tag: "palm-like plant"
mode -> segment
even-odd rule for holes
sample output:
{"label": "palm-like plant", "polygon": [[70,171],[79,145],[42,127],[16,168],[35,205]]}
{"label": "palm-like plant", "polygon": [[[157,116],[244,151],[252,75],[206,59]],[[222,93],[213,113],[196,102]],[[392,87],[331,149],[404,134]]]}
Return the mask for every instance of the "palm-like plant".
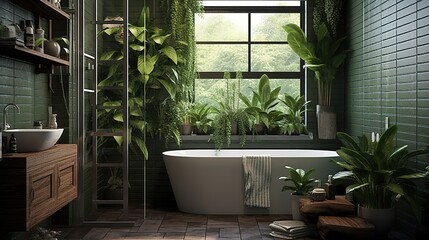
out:
{"label": "palm-like plant", "polygon": [[286,169],[288,169],[290,176],[288,177],[279,177],[279,180],[283,180],[288,183],[289,182],[290,182],[294,185],[287,185],[283,186],[282,191],[286,191],[291,190],[293,195],[306,195],[308,192],[314,188],[314,185],[313,185],[316,181],[316,179],[310,177],[311,175],[315,170],[316,169],[311,169],[306,172],[305,170],[301,169],[293,169],[295,168],[289,166],[285,166]]}
{"label": "palm-like plant", "polygon": [[365,134],[356,141],[348,134],[340,132],[336,134],[344,146],[336,152],[344,161],[332,161],[347,170],[338,173],[333,176],[333,179],[341,179],[349,181],[351,184],[346,189],[347,193],[353,191],[360,193],[362,200],[361,204],[365,207],[370,208],[389,208],[393,207],[396,199],[402,196],[410,205],[419,220],[421,216],[418,202],[411,196],[411,191],[416,184],[412,180],[423,178],[429,176],[429,166],[426,167],[424,171],[419,172],[408,168],[409,160],[414,157],[428,152],[429,149],[408,151],[406,146],[396,146],[394,143],[394,138],[397,131],[397,126],[393,125],[382,134],[378,142],[370,142]]}

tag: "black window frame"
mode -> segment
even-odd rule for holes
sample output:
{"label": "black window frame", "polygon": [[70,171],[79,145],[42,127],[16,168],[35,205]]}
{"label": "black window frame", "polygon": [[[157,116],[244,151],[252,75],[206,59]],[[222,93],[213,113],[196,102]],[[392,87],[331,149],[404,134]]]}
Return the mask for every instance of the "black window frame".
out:
{"label": "black window frame", "polygon": [[[247,44],[248,48],[248,63],[247,70],[251,69],[251,57],[252,59],[251,50],[251,46],[254,44],[288,44],[287,41],[251,41],[251,13],[300,13],[300,27],[305,30],[306,8],[305,3],[302,1],[300,6],[228,6],[204,6],[204,13],[247,13],[248,19],[248,36],[247,41],[196,41],[196,45],[213,44]],[[300,64],[300,72],[285,72],[281,71],[271,72],[263,72],[243,71],[242,74],[244,79],[259,79],[264,73],[271,79],[300,79],[300,94],[303,95],[307,92],[305,90],[306,85],[305,72],[303,68],[304,63],[301,59]],[[198,75],[198,79],[223,79],[224,72],[210,71],[211,72],[202,71],[197,73]],[[231,77],[235,79],[235,73],[231,71]]]}

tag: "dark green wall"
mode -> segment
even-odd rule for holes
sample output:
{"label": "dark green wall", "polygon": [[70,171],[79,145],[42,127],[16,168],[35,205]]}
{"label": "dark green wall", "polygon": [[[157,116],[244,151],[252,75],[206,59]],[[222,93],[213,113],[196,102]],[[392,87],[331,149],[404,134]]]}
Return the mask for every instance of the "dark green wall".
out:
{"label": "dark green wall", "polygon": [[[348,26],[351,51],[347,66],[346,115],[346,130],[353,135],[360,135],[383,131],[385,117],[389,117],[392,124],[398,124],[397,144],[408,145],[410,149],[425,148],[429,142],[429,18],[429,1],[372,1],[366,0],[364,1],[349,1],[348,14]],[[397,213],[397,226],[410,235],[418,238],[429,237],[429,231],[428,202],[425,202],[422,224],[417,224],[408,206],[400,204]],[[422,200],[429,199],[429,180],[425,180],[418,183],[418,193],[415,197]],[[427,155],[415,159],[409,166],[414,169],[421,170],[429,164],[429,159]]]}
{"label": "dark green wall", "polygon": [[[32,127],[33,121],[38,120],[47,121],[47,107],[50,101],[48,83],[46,74],[35,74],[35,66],[27,62],[6,57],[0,55],[0,109],[2,110],[5,105],[9,103],[16,103],[21,109],[21,114],[13,114],[14,110],[10,109],[11,114],[8,114],[8,122],[15,128],[28,128]],[[6,0],[0,0],[0,21],[5,25],[16,23],[20,24],[26,19],[30,19],[34,20],[34,16],[29,12],[21,8],[16,7]]]}
{"label": "dark green wall", "polygon": [[[60,141],[62,143],[66,143],[70,141],[68,138],[69,132],[69,115],[65,109],[62,86],[64,86],[65,99],[68,105],[69,93],[69,77],[63,75],[63,84],[60,83],[59,68],[55,68],[55,74],[52,75],[52,81],[49,81],[48,74],[36,74],[36,65],[25,61],[25,59],[16,59],[4,56],[0,53],[0,111],[7,103],[16,103],[21,109],[21,114],[13,114],[14,109],[9,109],[8,122],[15,128],[32,128],[34,120],[42,121],[46,126],[48,123],[48,106],[53,106],[53,112],[58,114],[58,123],[60,128],[66,128]],[[6,25],[15,23],[23,25],[24,21],[29,19],[35,21],[35,16],[33,13],[13,4],[7,0],[0,0],[0,20],[2,24]],[[41,24],[44,29],[47,29],[47,19],[42,19]],[[68,69],[63,68],[63,72],[68,75]],[[60,25],[60,23],[55,23],[54,27]],[[61,29],[67,29],[62,25]],[[74,109],[69,109],[70,113]],[[56,99],[54,102],[50,99]],[[2,112],[0,114],[3,118]]]}

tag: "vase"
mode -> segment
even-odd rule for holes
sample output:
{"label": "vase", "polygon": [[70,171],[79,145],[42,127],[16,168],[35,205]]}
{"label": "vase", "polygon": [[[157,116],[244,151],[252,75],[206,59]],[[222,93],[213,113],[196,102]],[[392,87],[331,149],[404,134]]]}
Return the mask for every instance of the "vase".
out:
{"label": "vase", "polygon": [[300,199],[304,197],[305,196],[299,195],[295,195],[291,194],[291,208],[292,216],[293,220],[302,220],[303,218],[301,214],[299,209],[300,207]]}
{"label": "vase", "polygon": [[60,56],[61,48],[59,44],[55,41],[51,40],[46,40],[48,41],[44,41],[44,53],[55,57],[59,57]]}
{"label": "vase", "polygon": [[316,113],[318,125],[318,135],[319,139],[335,139],[337,130],[336,127],[336,114],[333,107],[329,106],[325,106],[317,105],[316,108]]}
{"label": "vase", "polygon": [[360,204],[358,207],[358,216],[366,220],[371,223],[375,226],[375,232],[377,239],[382,238],[387,238],[389,232],[394,223],[395,217],[395,208],[387,208],[379,209],[362,207]]}

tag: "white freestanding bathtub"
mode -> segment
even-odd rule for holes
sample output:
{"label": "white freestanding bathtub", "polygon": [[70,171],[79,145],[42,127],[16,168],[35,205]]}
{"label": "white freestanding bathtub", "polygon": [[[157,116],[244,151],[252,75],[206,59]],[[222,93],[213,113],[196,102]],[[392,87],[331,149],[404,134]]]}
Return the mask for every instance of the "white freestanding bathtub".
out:
{"label": "white freestanding bathtub", "polygon": [[[281,192],[284,180],[277,180],[281,176],[289,176],[286,165],[307,170],[313,168],[317,170],[311,175],[325,183],[329,174],[334,174],[340,170],[339,166],[329,160],[339,158],[335,151],[315,150],[282,150],[260,149],[256,150],[250,149],[235,149],[233,150],[177,150],[164,152],[163,157],[173,190],[179,210],[187,213],[204,214],[291,214],[290,192]],[[242,160],[243,155],[271,155],[271,163],[270,208],[252,208],[244,206],[244,174]]]}

